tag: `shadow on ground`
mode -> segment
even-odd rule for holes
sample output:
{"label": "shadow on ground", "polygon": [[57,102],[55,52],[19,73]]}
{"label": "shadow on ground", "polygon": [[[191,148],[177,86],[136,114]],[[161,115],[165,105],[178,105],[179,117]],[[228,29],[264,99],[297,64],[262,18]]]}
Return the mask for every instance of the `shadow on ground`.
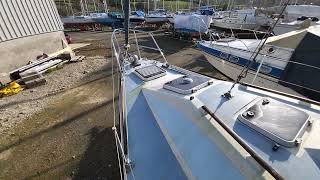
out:
{"label": "shadow on ground", "polygon": [[118,172],[116,175],[114,170],[118,166],[114,167],[118,161],[117,157],[114,153],[110,154],[111,151],[116,152],[115,142],[110,142],[110,137],[114,136],[111,128],[95,127],[89,131],[90,141],[88,147],[79,163],[77,172],[73,177],[73,179],[118,179]]}
{"label": "shadow on ground", "polygon": [[[53,95],[61,95],[42,111],[25,120],[12,129],[5,135],[0,138],[0,179],[56,179],[56,177],[63,179],[119,179],[119,171],[113,133],[111,129],[113,125],[113,117],[111,87],[110,66],[106,65],[101,68],[87,74],[78,86],[64,91],[58,92]],[[13,104],[6,104],[7,107]]]}

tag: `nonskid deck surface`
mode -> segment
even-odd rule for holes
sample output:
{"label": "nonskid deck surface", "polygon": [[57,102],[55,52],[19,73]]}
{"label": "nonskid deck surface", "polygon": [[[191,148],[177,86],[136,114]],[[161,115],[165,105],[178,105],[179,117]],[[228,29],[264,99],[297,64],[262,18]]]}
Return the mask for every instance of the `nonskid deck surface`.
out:
{"label": "nonskid deck surface", "polygon": [[[255,49],[259,44],[261,40],[251,39],[243,39],[241,40],[235,39],[229,38],[231,39],[221,39],[214,42],[215,45],[219,45],[227,47],[235,48],[248,51],[253,52]],[[207,44],[205,45],[210,45],[211,43],[212,42],[208,41],[203,43]]]}
{"label": "nonskid deck surface", "polygon": [[[144,179],[210,179],[214,178],[221,179],[260,179],[272,177],[261,166],[256,163],[244,149],[205,112],[200,108],[205,106],[239,136],[260,156],[282,176],[286,179],[320,179],[320,173],[319,110],[318,106],[307,104],[300,101],[276,94],[240,85],[236,85],[232,92],[233,97],[228,100],[221,96],[231,88],[232,83],[208,78],[199,86],[198,79],[195,83],[187,75],[200,77],[204,76],[171,66],[169,68],[163,67],[161,63],[142,61],[142,65],[134,68],[128,68],[125,79],[127,111],[128,117],[129,153],[131,161],[136,162],[132,172],[128,174],[129,179]],[[281,119],[287,120],[286,116],[282,114],[278,121],[276,114],[266,114],[267,118],[272,118],[273,125],[263,129],[267,125],[260,121],[263,125],[245,124],[239,117],[251,108],[256,103],[260,103],[267,98],[271,105],[276,105],[293,112],[301,115],[292,128],[288,128],[288,137],[284,130],[277,134],[278,130],[272,131],[267,128],[287,123]],[[135,70],[149,65],[157,66],[166,71],[165,75],[149,81],[144,81],[136,75]],[[194,83],[195,87],[188,85],[184,87],[191,87],[191,92],[182,87],[183,91],[178,90],[177,81],[183,84]],[[171,83],[175,84],[173,89],[164,87]],[[264,111],[263,107],[260,116],[273,110]],[[272,148],[276,145],[281,146],[276,151]],[[294,146],[295,140],[299,141],[300,145]]]}

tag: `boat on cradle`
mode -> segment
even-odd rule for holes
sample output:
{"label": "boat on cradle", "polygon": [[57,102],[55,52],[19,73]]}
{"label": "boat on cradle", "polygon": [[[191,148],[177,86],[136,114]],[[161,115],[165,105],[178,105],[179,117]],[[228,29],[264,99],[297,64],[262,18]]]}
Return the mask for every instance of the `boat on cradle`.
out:
{"label": "boat on cradle", "polygon": [[153,11],[150,11],[150,13],[146,15],[145,19],[146,23],[153,24],[162,24],[170,21],[168,20],[167,15],[167,10],[163,9],[157,9]]}
{"label": "boat on cradle", "polygon": [[[305,95],[314,97],[319,95],[320,89],[319,83],[313,78],[318,72],[320,68],[320,64],[317,60],[320,50],[320,26],[312,26],[303,30],[294,31],[277,36],[269,37],[259,54],[258,54],[255,62],[252,62],[252,56],[261,45],[262,40],[256,39],[247,39],[225,38],[209,41],[201,41],[197,43],[198,48],[204,52],[207,59],[214,67],[232,79],[237,79],[238,74],[242,71],[242,67],[250,64],[250,68],[251,70],[247,77],[246,82],[250,83],[254,81],[257,76],[259,77],[256,83],[267,86],[274,89],[283,90],[284,86],[289,87]],[[283,86],[279,86],[280,82]],[[312,89],[312,93],[308,91]]]}
{"label": "boat on cradle", "polygon": [[[121,173],[122,179],[166,179],[170,180],[199,179],[283,179],[298,180],[303,179],[316,180],[320,178],[319,160],[320,156],[320,104],[310,100],[250,85],[228,82],[215,79],[171,65],[167,62],[163,53],[154,40],[156,50],[162,57],[162,62],[142,57],[139,49],[135,52],[127,48],[131,46],[141,47],[139,37],[145,38],[146,35],[135,30],[125,34],[125,47],[122,42],[117,42],[115,37],[122,34],[123,30],[115,30],[112,36],[112,48],[120,71],[119,92],[119,106],[114,106],[115,112],[119,112],[119,124],[115,121],[113,129],[115,135]],[[129,45],[128,39],[130,34],[137,38],[129,38],[134,41]],[[116,92],[117,87],[113,87]]]}
{"label": "boat on cradle", "polygon": [[203,6],[199,7],[199,8],[196,13],[198,14],[212,16],[215,12],[215,11],[214,7],[210,6]]}
{"label": "boat on cradle", "polygon": [[[110,13],[93,13],[99,15],[94,15],[92,16],[94,21],[97,23],[108,26],[117,27],[122,27],[124,19],[122,14],[121,13],[114,12]],[[131,26],[135,26],[141,24],[145,21],[144,14],[144,12],[142,11],[133,11],[129,17]]]}
{"label": "boat on cradle", "polygon": [[273,31],[274,36],[275,35],[280,35],[289,32],[298,30],[305,29],[309,27],[315,25],[319,25],[316,23],[320,21],[316,18],[315,18],[302,17],[297,20],[290,22],[281,22],[276,25]]}
{"label": "boat on cradle", "polygon": [[272,19],[268,17],[261,11],[257,9],[242,9],[244,10],[239,10],[229,11],[229,16],[223,15],[225,16],[221,19],[214,19],[213,22],[213,27],[216,28],[226,30],[240,31],[253,30],[258,30],[262,27],[264,27],[264,29],[267,29],[273,21]]}
{"label": "boat on cradle", "polygon": [[167,18],[170,24],[174,24],[174,18],[176,14],[172,13],[167,13]]}
{"label": "boat on cradle", "polygon": [[202,33],[206,33],[209,31],[211,20],[211,16],[195,14],[194,13],[192,14],[183,14],[175,15],[174,20],[174,28],[175,32],[186,33],[198,33],[196,34]]}
{"label": "boat on cradle", "polygon": [[[122,143],[118,141],[118,146],[122,144],[127,153],[122,154],[124,161],[123,173],[127,179],[264,179],[273,179],[263,166],[271,168],[285,179],[320,179],[320,173],[318,161],[320,157],[319,136],[320,129],[319,114],[320,106],[311,103],[306,106],[299,105],[305,100],[242,84],[236,84],[232,92],[232,98],[228,99],[222,96],[231,88],[232,83],[211,78],[170,65],[165,62],[159,62],[141,57],[137,54],[131,54],[126,57],[114,44],[118,58],[122,70],[120,94],[123,129],[125,133],[122,137],[129,137]],[[256,163],[244,147],[248,148],[257,156],[261,158],[264,165]],[[229,134],[240,139],[238,142]],[[240,142],[246,145],[241,147]],[[222,122],[223,126],[217,122]]]}
{"label": "boat on cradle", "polygon": [[[283,34],[291,31],[303,29],[313,25],[317,25],[317,22],[319,22],[320,16],[320,6],[312,5],[288,5],[286,9],[283,17],[277,17],[282,19],[281,20],[275,27],[273,31],[274,34],[277,35]],[[281,7],[273,7],[268,10],[272,12],[273,13],[277,13],[279,12]]]}
{"label": "boat on cradle", "polygon": [[[314,5],[288,5],[284,11],[285,11],[282,18],[284,22],[291,22],[296,20],[304,16],[305,17],[314,17],[320,19],[320,6]],[[280,13],[283,6],[275,6],[277,7],[273,7],[267,8],[267,11],[272,13],[274,14],[278,14]]]}
{"label": "boat on cradle", "polygon": [[215,19],[216,20],[222,19],[227,16],[229,16],[230,11],[215,11],[213,15],[212,14],[213,23]]}
{"label": "boat on cradle", "polygon": [[121,15],[116,16],[118,15],[111,13],[93,13],[94,16],[93,17],[94,22],[99,24],[107,26],[111,26],[116,22],[118,21],[119,23],[121,20]]}
{"label": "boat on cradle", "polygon": [[185,33],[206,33],[209,31],[210,25],[212,22],[212,16],[215,12],[213,7],[208,6],[204,6],[200,8],[195,12],[180,14],[175,15],[174,20],[174,29],[176,32]]}
{"label": "boat on cradle", "polygon": [[95,23],[107,26],[116,27],[122,27],[123,19],[122,15],[119,13],[113,12],[111,13],[91,13],[91,16],[93,20]]}
{"label": "boat on cradle", "polygon": [[64,25],[69,26],[67,25],[83,24],[90,24],[94,23],[94,22],[91,16],[86,16],[82,15],[80,16],[73,16],[61,17],[61,20]]}
{"label": "boat on cradle", "polygon": [[141,24],[145,22],[145,13],[142,11],[132,11],[130,16],[129,17],[131,26],[132,25],[137,25]]}

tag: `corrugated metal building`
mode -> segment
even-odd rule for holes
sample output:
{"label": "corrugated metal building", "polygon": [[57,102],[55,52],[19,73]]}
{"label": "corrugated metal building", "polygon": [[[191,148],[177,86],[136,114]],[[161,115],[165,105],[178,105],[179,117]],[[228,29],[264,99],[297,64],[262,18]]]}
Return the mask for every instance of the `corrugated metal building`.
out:
{"label": "corrugated metal building", "polygon": [[54,0],[0,0],[0,81],[2,75],[17,67],[23,65],[30,60],[34,59],[38,55],[44,53],[49,54],[63,48],[61,42],[64,37],[63,30],[63,26],[55,4]]}
{"label": "corrugated metal building", "polygon": [[56,7],[53,0],[0,0],[0,42],[22,37],[63,30],[63,27]]}

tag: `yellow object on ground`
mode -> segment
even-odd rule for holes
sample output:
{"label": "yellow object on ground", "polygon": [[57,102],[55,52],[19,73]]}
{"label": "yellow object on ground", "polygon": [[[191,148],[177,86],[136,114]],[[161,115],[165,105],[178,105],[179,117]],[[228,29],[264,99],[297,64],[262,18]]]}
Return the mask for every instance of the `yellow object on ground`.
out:
{"label": "yellow object on ground", "polygon": [[8,83],[10,84],[6,87],[2,89],[0,89],[0,99],[1,97],[10,96],[16,94],[23,90],[23,89],[19,84],[14,81],[10,83]]}

